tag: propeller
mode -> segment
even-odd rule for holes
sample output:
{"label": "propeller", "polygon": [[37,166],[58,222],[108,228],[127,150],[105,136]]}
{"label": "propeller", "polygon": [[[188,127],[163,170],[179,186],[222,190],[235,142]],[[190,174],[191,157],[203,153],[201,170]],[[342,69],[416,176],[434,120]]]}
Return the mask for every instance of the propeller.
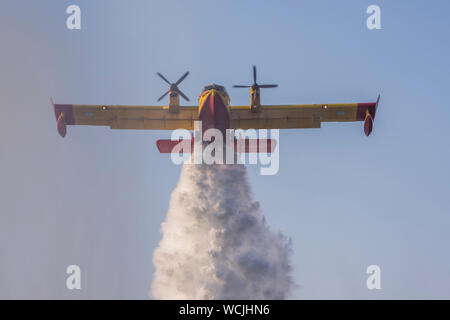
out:
{"label": "propeller", "polygon": [[161,73],[157,72],[157,75],[168,84],[170,85],[170,86],[169,90],[162,95],[157,101],[159,101],[161,100],[171,91],[178,93],[181,96],[187,101],[190,101],[188,97],[178,88],[178,85],[188,76],[189,72],[188,70],[187,72],[182,75],[175,83],[172,83],[165,78]]}
{"label": "propeller", "polygon": [[261,85],[257,83],[257,73],[256,66],[253,66],[253,84],[251,85],[233,85],[234,88],[251,88],[255,89],[262,88],[274,88],[279,86],[276,84],[263,84]]}

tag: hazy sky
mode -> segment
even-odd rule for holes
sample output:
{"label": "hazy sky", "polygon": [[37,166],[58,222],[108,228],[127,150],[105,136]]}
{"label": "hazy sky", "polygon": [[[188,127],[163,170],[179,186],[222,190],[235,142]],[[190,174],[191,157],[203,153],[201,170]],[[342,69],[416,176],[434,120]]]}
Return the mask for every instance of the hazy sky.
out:
{"label": "hazy sky", "polygon": [[[248,104],[248,91],[230,87],[251,82],[251,64],[257,64],[260,82],[279,83],[279,88],[262,91],[262,104],[372,102],[380,92],[382,96],[372,136],[366,138],[361,123],[326,124],[320,129],[282,131],[280,138],[280,172],[275,176],[260,176],[258,167],[249,166],[250,184],[270,227],[292,237],[294,277],[298,286],[292,298],[446,298],[450,298],[450,192],[449,109],[447,95],[450,83],[449,1],[431,1],[210,1],[44,1],[2,0],[0,10],[0,298],[147,298],[153,273],[152,254],[161,238],[160,225],[165,218],[170,195],[178,180],[180,167],[173,165],[169,156],[157,153],[155,139],[170,137],[170,132],[114,131],[104,127],[69,127],[66,139],[59,138],[49,99],[52,95],[57,103],[96,104],[151,104],[168,88],[155,74],[158,70],[174,82],[186,69],[192,72],[180,87],[195,102],[203,85],[214,82],[226,86],[233,104]],[[82,290],[67,291],[65,268],[73,263],[82,267]],[[77,3],[82,9],[82,30],[66,29],[66,7]],[[381,291],[366,289],[366,267],[372,264],[381,266]],[[366,29],[367,7],[372,4],[380,5],[382,30]]]}

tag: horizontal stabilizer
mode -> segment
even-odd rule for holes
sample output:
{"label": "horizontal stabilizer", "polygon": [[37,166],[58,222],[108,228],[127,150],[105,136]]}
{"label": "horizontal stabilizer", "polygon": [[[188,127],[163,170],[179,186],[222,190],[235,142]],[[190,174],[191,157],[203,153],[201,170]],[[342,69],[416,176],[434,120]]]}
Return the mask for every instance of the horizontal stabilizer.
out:
{"label": "horizontal stabilizer", "polygon": [[276,147],[277,141],[274,139],[244,139],[240,140],[235,140],[234,145],[235,152],[242,153],[270,153],[274,151]]}
{"label": "horizontal stabilizer", "polygon": [[[157,140],[156,143],[158,149],[160,153],[190,153],[191,150],[193,150],[193,145],[194,141],[190,139],[191,140],[173,140],[163,139],[161,140]],[[174,150],[175,146],[177,148]],[[176,151],[179,150],[179,152]]]}
{"label": "horizontal stabilizer", "polygon": [[[234,140],[234,148],[235,152],[240,153],[263,153],[265,152],[270,153],[274,151],[278,142],[274,139],[243,139],[241,140]],[[191,153],[194,149],[194,140],[177,140],[161,139],[156,142],[157,147],[160,153]]]}

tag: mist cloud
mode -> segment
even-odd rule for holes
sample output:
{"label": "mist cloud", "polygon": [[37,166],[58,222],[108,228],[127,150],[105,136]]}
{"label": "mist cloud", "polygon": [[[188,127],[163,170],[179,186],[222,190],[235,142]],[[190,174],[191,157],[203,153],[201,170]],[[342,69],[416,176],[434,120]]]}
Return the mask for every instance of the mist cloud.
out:
{"label": "mist cloud", "polygon": [[289,297],[293,287],[289,261],[291,250],[290,241],[280,233],[273,233],[266,224],[260,210],[258,202],[253,201],[248,182],[245,165],[199,165],[185,164],[182,169],[179,182],[172,194],[166,221],[162,225],[163,237],[153,256],[153,261],[156,270],[154,276],[151,293],[155,299],[284,299]]}

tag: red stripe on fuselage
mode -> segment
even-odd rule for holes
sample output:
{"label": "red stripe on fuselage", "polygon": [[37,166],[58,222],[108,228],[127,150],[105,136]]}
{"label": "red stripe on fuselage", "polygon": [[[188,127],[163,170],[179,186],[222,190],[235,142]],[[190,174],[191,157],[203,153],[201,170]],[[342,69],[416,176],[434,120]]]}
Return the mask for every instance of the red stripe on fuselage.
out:
{"label": "red stripe on fuselage", "polygon": [[227,107],[224,102],[220,95],[211,91],[208,95],[204,101],[202,106],[200,106],[201,110],[198,119],[202,121],[202,129],[203,133],[207,130],[211,128],[215,128],[220,130],[225,138],[226,129],[230,129],[230,118],[229,113]]}

